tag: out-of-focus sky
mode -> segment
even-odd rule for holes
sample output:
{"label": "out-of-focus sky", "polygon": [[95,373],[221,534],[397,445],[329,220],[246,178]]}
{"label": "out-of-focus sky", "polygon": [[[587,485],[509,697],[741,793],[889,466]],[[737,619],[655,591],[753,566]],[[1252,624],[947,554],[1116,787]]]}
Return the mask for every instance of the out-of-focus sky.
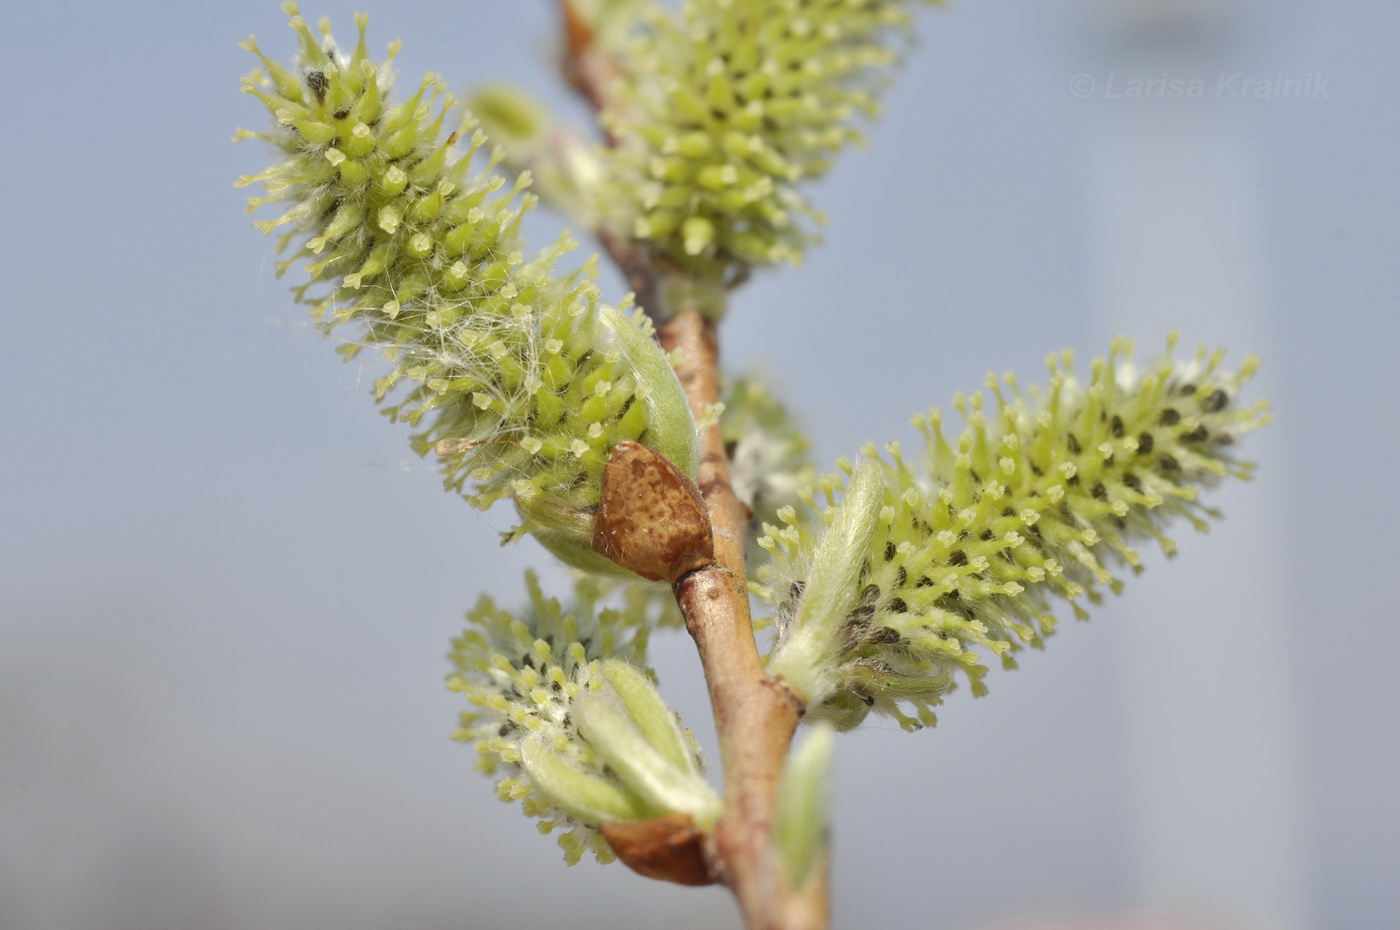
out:
{"label": "out-of-focus sky", "polygon": [[[1087,625],[1071,624],[976,703],[956,694],[935,730],[912,735],[878,723],[840,741],[837,756],[835,910],[838,926],[962,928],[1023,913],[1150,904],[1244,928],[1382,930],[1399,926],[1399,625],[1393,596],[1400,400],[1400,187],[1397,178],[1400,7],[1385,0],[1095,3],[1066,0],[967,0],[920,16],[919,41],[889,94],[886,116],[815,194],[830,227],[804,268],[763,273],[738,295],[724,336],[731,362],[766,369],[810,424],[824,465],[871,440],[914,439],[908,416],[1007,368],[1034,382],[1049,350],[1098,354],[1118,330],[1156,346],[1165,329],[1267,360],[1256,393],[1274,400],[1278,421],[1250,444],[1260,478],[1215,496],[1229,516],[1206,538],[1182,530],[1175,564],[1156,559]],[[544,559],[529,546],[496,547],[509,514],[479,515],[449,496],[368,400],[374,364],[343,366],[271,274],[271,242],[250,229],[232,179],[266,164],[258,144],[229,144],[234,124],[259,125],[261,108],[237,89],[252,59],[235,44],[252,30],[271,52],[293,48],[276,5],[134,2],[12,8],[0,38],[11,86],[0,144],[0,260],[4,283],[0,407],[0,926],[17,930],[241,930],[738,926],[723,891],[675,889],[590,863],[574,868],[472,769],[472,751],[447,741],[458,705],[442,688],[447,642],[481,589],[517,601],[521,567]],[[371,11],[374,43],[402,36],[404,80],[437,69],[458,87],[504,79],[526,84],[578,117],[550,71],[552,12],[545,0],[507,2],[389,3]],[[655,638],[665,693],[706,741],[710,730],[699,674],[683,636]],[[1203,81],[1200,98],[1153,90],[1132,80]],[[349,27],[352,6],[306,8]],[[541,213],[530,230],[543,243],[555,221]],[[1280,88],[1267,100],[1238,93],[1261,85]]]}

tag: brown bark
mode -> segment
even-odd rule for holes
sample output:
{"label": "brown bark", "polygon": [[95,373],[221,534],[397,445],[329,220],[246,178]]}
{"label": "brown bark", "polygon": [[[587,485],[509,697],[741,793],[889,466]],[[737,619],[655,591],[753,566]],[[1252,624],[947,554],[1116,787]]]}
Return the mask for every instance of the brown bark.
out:
{"label": "brown bark", "polygon": [[560,0],[560,7],[563,18],[564,45],[561,55],[560,66],[566,80],[599,113],[607,107],[606,88],[615,71],[613,63],[600,53],[595,43],[592,24],[588,23],[571,0]]}
{"label": "brown bark", "polygon": [[[713,561],[677,577],[672,587],[702,661],[717,726],[725,785],[725,811],[703,843],[708,875],[732,888],[750,930],[823,930],[828,924],[828,882],[825,862],[796,890],[782,878],[773,845],[778,781],[803,709],[801,700],[782,682],[765,675],[751,626],[745,556],[750,509],[734,495],[720,427],[715,423],[701,433],[698,485],[713,534]],[[686,307],[666,307],[662,295],[663,259],[609,230],[596,230],[605,249],[625,274],[639,302],[656,323],[661,344],[667,352],[681,350],[675,367],[697,421],[720,396],[717,334],[714,320]],[[563,74],[600,115],[610,106],[608,91],[617,69],[595,43],[591,27],[570,0],[559,0],[564,26]],[[645,861],[643,874],[675,880],[671,873],[690,875],[688,845],[651,842],[652,833],[668,835],[674,825],[658,822],[641,828],[648,839],[634,858]],[[624,831],[613,831],[631,855],[636,839]],[[662,559],[654,573],[662,577],[681,562]]]}
{"label": "brown bark", "polygon": [[[783,683],[765,676],[754,638],[749,608],[744,554],[750,510],[733,494],[721,431],[716,423],[702,433],[698,482],[713,528],[715,565],[686,574],[673,587],[704,667],[719,737],[725,784],[725,810],[710,836],[709,851],[714,874],[734,891],[751,930],[813,930],[825,926],[825,881],[817,891],[818,904],[812,904],[812,892],[804,888],[806,904],[795,906],[775,872],[778,866],[772,846],[778,780],[802,710],[801,702]],[[684,309],[660,326],[659,337],[666,351],[681,350],[675,367],[697,419],[719,398],[718,349],[714,321]]]}

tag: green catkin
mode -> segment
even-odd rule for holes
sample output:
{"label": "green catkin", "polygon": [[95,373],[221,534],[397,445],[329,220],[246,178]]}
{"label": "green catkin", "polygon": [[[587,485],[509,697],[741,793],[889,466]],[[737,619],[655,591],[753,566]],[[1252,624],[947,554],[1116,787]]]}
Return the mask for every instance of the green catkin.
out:
{"label": "green catkin", "polygon": [[[890,715],[908,730],[936,722],[932,709],[963,675],[976,695],[985,693],[986,656],[997,655],[1008,669],[1024,646],[1039,647],[1055,627],[1051,595],[1067,600],[1076,618],[1087,617],[1082,602],[1098,603],[1102,589],[1121,589],[1113,568],[1142,569],[1134,541],[1154,539],[1169,556],[1176,550],[1161,526],[1177,517],[1204,531],[1216,513],[1197,502],[1198,490],[1228,476],[1247,478],[1253,467],[1232,456],[1235,440],[1268,421],[1267,405],[1239,406],[1240,391],[1259,365],[1250,357],[1236,373],[1221,369],[1222,354],[1199,353],[1188,364],[1173,363],[1169,356],[1138,372],[1130,360],[1131,344],[1119,340],[1107,359],[1095,359],[1087,385],[1075,380],[1069,354],[1050,358],[1050,388],[1023,393],[1013,376],[988,377],[988,392],[954,400],[967,425],[954,441],[946,438],[939,410],[914,420],[927,439],[921,468],[907,460],[898,444],[863,451],[879,468],[883,488],[873,529],[860,548],[860,580],[842,617],[809,616],[801,609],[813,549],[841,508],[834,503],[848,482],[844,475],[825,475],[800,514],[790,508],[760,543],[775,553],[760,593],[775,608],[779,637],[769,670],[800,684],[812,719],[827,719],[843,730],[856,726],[872,711]],[[812,628],[798,636],[797,621]]]}
{"label": "green catkin", "polygon": [[679,384],[651,337],[648,324],[599,304],[592,260],[568,274],[555,270],[558,259],[574,245],[566,236],[539,254],[527,258],[519,225],[534,202],[527,174],[511,187],[493,171],[496,157],[472,170],[486,137],[467,122],[459,132],[444,131],[453,103],[439,77],[429,74],[407,100],[390,102],[390,60],[371,61],[364,42],[366,15],[355,16],[360,39],[349,54],[336,47],[324,22],[318,37],[290,2],[283,5],[300,40],[298,62],[288,69],[265,56],[252,39],[243,45],[263,62],[244,82],[244,90],[262,100],[276,122],[270,133],[239,132],[271,142],[285,157],[259,175],[241,178],[240,184],[263,183],[268,196],[250,199],[250,210],[278,200],[291,205],[281,217],[254,224],[266,232],[286,226],[278,247],[292,250],[277,272],[305,259],[310,280],[293,291],[326,331],[349,325],[359,332],[340,349],[348,360],[369,347],[383,355],[391,370],[373,386],[390,417],[418,428],[413,448],[425,455],[441,440],[457,441],[441,463],[445,484],[480,508],[511,496],[527,516],[523,529],[553,533],[552,551],[587,545],[607,453],[622,439],[653,447],[692,475],[695,467],[695,431]]}
{"label": "green catkin", "polygon": [[609,130],[619,144],[608,153],[615,226],[683,269],[688,278],[717,287],[756,266],[798,261],[821,218],[798,189],[802,183],[825,175],[842,149],[862,139],[855,120],[878,112],[877,96],[897,58],[891,44],[908,35],[912,7],[928,0],[687,0],[677,18],[654,8],[637,38],[621,52],[615,106],[608,109]]}
{"label": "green catkin", "polygon": [[[601,862],[612,861],[612,852],[596,828],[601,820],[641,819],[665,813],[606,765],[597,748],[579,733],[579,701],[592,694],[594,700],[616,693],[608,684],[609,666],[620,663],[645,669],[648,617],[635,601],[619,609],[601,607],[599,582],[581,576],[575,581],[574,601],[567,607],[544,595],[534,574],[527,573],[528,606],[517,614],[501,609],[485,595],[468,614],[469,626],[453,643],[449,657],[455,669],[446,682],[449,690],[464,695],[471,708],[463,712],[453,738],[475,746],[479,771],[498,777],[497,795],[506,802],[521,800],[526,815],[538,819],[541,833],[560,831],[558,841],[571,865],[589,851]],[[681,740],[658,741],[672,759],[680,746],[688,755],[678,767],[685,775],[699,777],[698,749],[687,731]],[[557,791],[551,780],[567,781],[567,790]],[[707,788],[697,781],[697,788],[711,804]],[[652,691],[641,700],[661,701]]]}

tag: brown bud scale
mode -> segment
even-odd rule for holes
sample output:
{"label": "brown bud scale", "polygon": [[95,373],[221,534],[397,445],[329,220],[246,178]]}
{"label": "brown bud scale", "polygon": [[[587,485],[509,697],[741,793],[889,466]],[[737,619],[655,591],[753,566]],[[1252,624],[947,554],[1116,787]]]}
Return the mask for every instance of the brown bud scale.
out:
{"label": "brown bud scale", "polygon": [[702,842],[705,835],[695,825],[690,815],[685,813],[675,813],[645,821],[624,823],[603,823],[600,829],[619,860],[642,876],[688,886],[702,886],[716,883],[705,860]]}
{"label": "brown bud scale", "polygon": [[648,580],[674,582],[683,575],[714,563],[712,530],[704,503],[693,481],[663,455],[632,441],[621,441],[613,448],[603,474],[596,526],[592,541],[594,550]]}

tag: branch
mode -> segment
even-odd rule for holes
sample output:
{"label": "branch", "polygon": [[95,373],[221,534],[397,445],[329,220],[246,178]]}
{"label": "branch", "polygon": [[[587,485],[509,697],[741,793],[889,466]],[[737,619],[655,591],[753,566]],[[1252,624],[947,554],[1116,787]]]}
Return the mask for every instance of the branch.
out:
{"label": "branch", "polygon": [[[706,427],[701,437],[698,485],[713,533],[713,562],[679,576],[672,587],[702,662],[718,731],[726,791],[724,814],[703,842],[710,873],[734,891],[750,930],[822,930],[828,923],[828,884],[825,863],[797,889],[782,877],[773,847],[778,782],[804,705],[782,681],[766,676],[753,634],[744,554],[751,511],[733,492],[720,425]],[[714,319],[686,306],[668,306],[661,285],[668,272],[656,254],[605,229],[597,231],[603,246],[627,277],[640,305],[655,321],[663,350],[677,353],[675,367],[696,421],[720,398],[717,333]],[[601,115],[609,106],[606,89],[616,67],[598,47],[592,29],[572,0],[559,0],[564,26],[563,72],[567,80]],[[673,831],[657,843],[671,859],[671,835],[688,835],[687,830]]]}
{"label": "branch", "polygon": [[[597,44],[593,26],[578,8],[574,0],[559,0],[564,41],[560,59],[560,67],[565,80],[599,115],[609,106],[606,89],[617,70],[616,65]],[[612,145],[614,141],[609,133],[608,144]]]}
{"label": "branch", "polygon": [[[744,556],[749,510],[732,491],[720,427],[714,423],[702,434],[699,485],[714,533],[715,564],[680,577],[673,589],[699,653],[706,676],[719,737],[725,784],[725,810],[710,836],[708,852],[715,875],[734,891],[751,930],[817,930],[825,925],[826,879],[806,883],[800,894],[790,893],[779,875],[772,845],[778,780],[802,710],[801,702],[784,684],[765,675],[752,631]],[[659,337],[667,352],[679,350],[676,369],[697,420],[719,397],[718,348],[714,321],[692,310],[683,310],[660,326]]]}

